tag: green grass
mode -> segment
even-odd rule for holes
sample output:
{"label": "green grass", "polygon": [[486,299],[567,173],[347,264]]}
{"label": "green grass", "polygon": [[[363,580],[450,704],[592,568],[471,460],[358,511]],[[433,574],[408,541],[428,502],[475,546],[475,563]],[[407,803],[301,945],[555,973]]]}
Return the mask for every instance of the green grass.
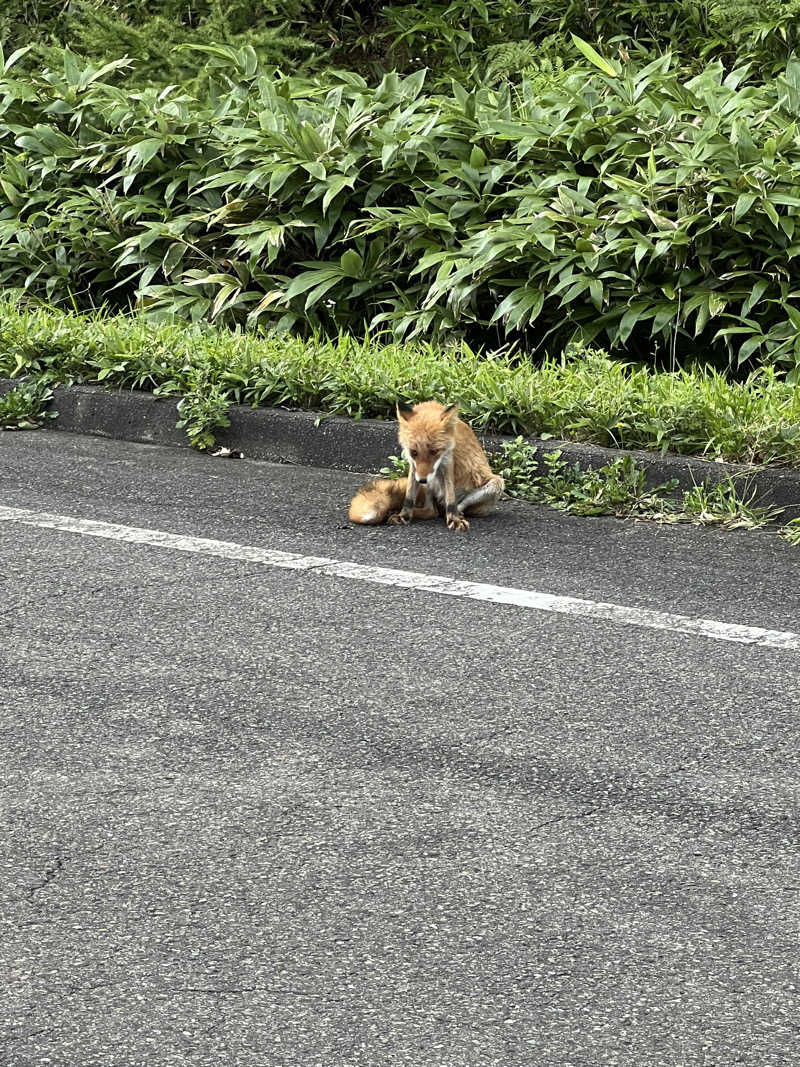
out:
{"label": "green grass", "polygon": [[[0,297],[0,375],[21,379],[20,385],[0,400],[0,425],[12,428],[34,427],[42,421],[55,383],[83,383],[148,390],[177,402],[177,421],[197,449],[211,449],[217,429],[229,425],[228,409],[232,403],[308,408],[356,417],[393,417],[396,400],[459,400],[463,416],[476,428],[500,432],[564,437],[604,444],[695,452],[730,460],[800,462],[798,435],[800,408],[795,391],[771,372],[763,372],[738,385],[707,369],[662,374],[621,364],[594,350],[578,349],[562,361],[546,361],[539,369],[502,354],[483,356],[464,346],[446,349],[424,344],[378,344],[343,336],[337,341],[260,336],[186,324],[158,325],[133,317],[71,314],[47,308],[22,309]],[[601,515],[752,529],[774,522],[779,513],[761,506],[738,482],[704,483],[678,495],[674,481],[651,488],[633,456],[625,456],[597,469],[582,470],[556,450],[542,455],[519,435],[490,458],[512,495],[576,515]],[[406,473],[403,461],[393,456],[383,473],[396,476]],[[799,524],[789,523],[781,534],[792,543],[800,543]]]}
{"label": "green grass", "polygon": [[538,367],[507,354],[480,354],[466,346],[440,347],[425,343],[386,343],[343,335],[337,340],[271,336],[182,323],[156,325],[140,317],[80,315],[44,307],[20,309],[14,301],[0,298],[0,376],[29,378],[48,384],[78,382],[148,390],[181,402],[181,420],[196,445],[211,447],[215,427],[226,425],[228,404],[315,409],[355,418],[394,417],[395,401],[458,400],[464,418],[477,429],[510,435],[549,436],[621,448],[676,452],[741,463],[800,465],[800,392],[773,370],[761,370],[740,384],[704,367],[661,373],[611,360],[599,350],[577,349],[561,360],[547,359]]}

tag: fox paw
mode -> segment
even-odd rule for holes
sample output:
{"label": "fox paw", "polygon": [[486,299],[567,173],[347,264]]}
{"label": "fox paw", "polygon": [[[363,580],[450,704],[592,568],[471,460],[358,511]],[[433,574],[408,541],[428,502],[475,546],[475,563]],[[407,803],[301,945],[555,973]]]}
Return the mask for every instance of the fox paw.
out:
{"label": "fox paw", "polygon": [[402,513],[398,512],[389,516],[387,520],[387,525],[400,525],[405,526],[409,525],[410,521],[409,517],[405,516]]}
{"label": "fox paw", "polygon": [[454,514],[447,517],[447,525],[450,530],[457,531],[465,531],[469,529],[469,521],[462,515],[458,514]]}

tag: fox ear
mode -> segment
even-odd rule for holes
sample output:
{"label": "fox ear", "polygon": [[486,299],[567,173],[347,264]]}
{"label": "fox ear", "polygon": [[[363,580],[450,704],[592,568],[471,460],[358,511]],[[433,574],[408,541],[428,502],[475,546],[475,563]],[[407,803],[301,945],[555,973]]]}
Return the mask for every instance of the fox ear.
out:
{"label": "fox ear", "polygon": [[459,407],[459,403],[454,403],[445,407],[442,416],[442,421],[449,424],[455,422],[458,416]]}
{"label": "fox ear", "polygon": [[407,406],[402,406],[397,402],[396,409],[397,417],[399,421],[407,421],[413,413],[411,408]]}

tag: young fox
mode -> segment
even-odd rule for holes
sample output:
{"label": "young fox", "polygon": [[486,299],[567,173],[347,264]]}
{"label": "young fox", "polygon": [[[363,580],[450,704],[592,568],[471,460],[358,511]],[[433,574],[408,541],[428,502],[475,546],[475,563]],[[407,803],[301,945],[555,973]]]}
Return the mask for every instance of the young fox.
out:
{"label": "young fox", "polygon": [[458,418],[458,405],[445,406],[433,401],[418,404],[412,409],[397,408],[399,441],[410,468],[407,479],[384,479],[366,483],[351,501],[349,512],[350,521],[363,524],[376,524],[388,519],[389,524],[407,525],[414,519],[429,519],[443,513],[449,530],[466,530],[470,526],[465,515],[482,515],[488,513],[498,500],[504,489],[503,479],[491,471],[484,451],[470,427]]}

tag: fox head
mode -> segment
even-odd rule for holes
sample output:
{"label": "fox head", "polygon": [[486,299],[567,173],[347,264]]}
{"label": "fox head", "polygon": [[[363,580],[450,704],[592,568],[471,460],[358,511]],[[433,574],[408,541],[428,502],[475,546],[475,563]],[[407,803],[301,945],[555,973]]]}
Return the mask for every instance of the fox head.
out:
{"label": "fox head", "polygon": [[436,402],[426,402],[417,405],[412,409],[397,407],[399,442],[419,482],[424,485],[435,475],[443,459],[449,455],[453,448],[455,440],[455,426],[458,420],[458,404],[452,404],[446,407]]}

